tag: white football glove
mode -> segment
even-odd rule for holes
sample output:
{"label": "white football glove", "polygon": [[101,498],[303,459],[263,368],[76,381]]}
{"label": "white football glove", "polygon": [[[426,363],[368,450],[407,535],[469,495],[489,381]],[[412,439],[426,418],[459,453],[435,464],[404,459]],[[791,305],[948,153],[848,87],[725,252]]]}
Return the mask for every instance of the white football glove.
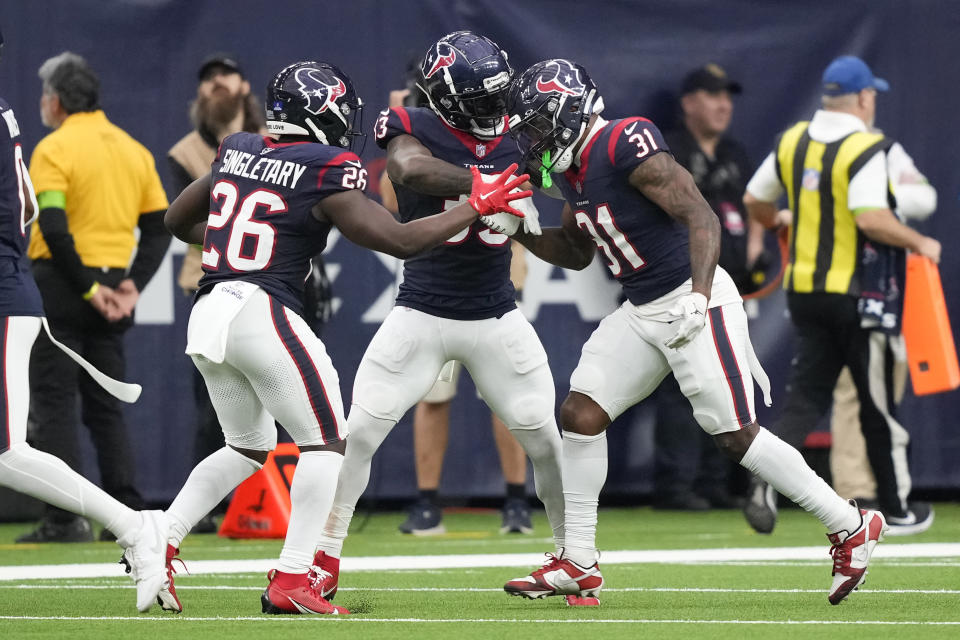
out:
{"label": "white football glove", "polygon": [[[481,217],[481,221],[494,231],[510,236],[514,235],[519,228],[522,219],[524,231],[532,235],[541,235],[542,231],[539,221],[539,213],[531,197],[520,199],[510,203],[513,207],[524,214],[524,218],[520,218],[507,212],[501,212]],[[485,183],[491,183],[497,178],[499,174],[480,174]],[[518,188],[511,191],[511,193],[522,191]]]}
{"label": "white football glove", "polygon": [[668,348],[678,349],[691,342],[694,338],[703,328],[706,320],[705,316],[708,300],[703,294],[693,292],[680,297],[669,311],[671,315],[675,316],[679,319],[671,322],[677,327],[674,335],[663,344]]}

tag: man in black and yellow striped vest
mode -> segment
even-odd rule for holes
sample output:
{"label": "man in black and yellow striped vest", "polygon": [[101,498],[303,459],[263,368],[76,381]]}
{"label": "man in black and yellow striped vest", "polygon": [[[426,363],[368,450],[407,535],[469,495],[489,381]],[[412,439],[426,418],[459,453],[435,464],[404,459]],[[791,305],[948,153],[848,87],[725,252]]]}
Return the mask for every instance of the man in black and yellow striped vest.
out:
{"label": "man in black and yellow striped vest", "polygon": [[[797,123],[782,133],[772,151],[750,181],[744,199],[750,215],[768,227],[790,225],[789,262],[784,277],[788,306],[797,334],[797,352],[793,362],[785,407],[775,432],[797,449],[830,407],[833,390],[842,367],[849,367],[860,401],[860,420],[877,486],[877,500],[893,533],[912,533],[927,527],[933,518],[928,505],[907,503],[910,479],[904,447],[893,447],[894,441],[905,436],[904,428],[893,418],[889,372],[893,365],[892,341],[899,332],[898,292],[883,289],[890,277],[874,277],[879,266],[888,267],[893,275],[902,270],[903,248],[939,261],[941,244],[901,223],[893,212],[894,201],[890,186],[886,156],[895,142],[872,130],[877,92],[889,89],[887,82],[874,76],[864,61],[848,55],[833,61],[823,74],[823,106],[810,121]],[[744,513],[757,531],[770,532],[776,520],[776,500],[772,489],[755,479]],[[785,190],[789,208],[778,211],[775,204]],[[888,302],[877,314],[879,303]]]}

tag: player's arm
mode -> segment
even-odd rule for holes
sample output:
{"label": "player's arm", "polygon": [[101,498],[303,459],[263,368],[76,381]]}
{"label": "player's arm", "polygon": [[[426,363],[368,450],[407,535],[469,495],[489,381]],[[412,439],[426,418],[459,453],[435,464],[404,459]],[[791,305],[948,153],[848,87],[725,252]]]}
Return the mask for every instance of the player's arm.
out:
{"label": "player's arm", "polygon": [[404,259],[439,244],[472,224],[478,216],[504,211],[523,216],[510,206],[510,202],[530,196],[531,191],[510,192],[528,178],[526,174],[513,176],[516,165],[512,165],[492,183],[485,182],[475,166],[471,171],[471,192],[468,201],[443,212],[406,223],[400,223],[385,208],[369,199],[360,190],[350,189],[325,197],[314,207],[312,213],[319,220],[332,222],[350,240],[359,245]]}
{"label": "player's arm", "polygon": [[196,180],[184,189],[167,210],[163,220],[164,225],[168,231],[181,240],[189,244],[203,244],[209,213],[211,178],[209,173]]}
{"label": "player's arm", "polygon": [[578,227],[573,211],[569,204],[565,204],[562,213],[562,227],[542,228],[542,235],[533,235],[519,230],[512,237],[542,260],[563,268],[581,270],[587,267],[593,259],[596,249],[590,237]]}
{"label": "player's arm", "polygon": [[685,225],[689,231],[689,246],[692,280],[692,291],[703,295],[709,300],[715,271],[719,257],[721,234],[718,218],[703,198],[690,174],[667,153],[656,153],[637,166],[629,175],[629,183],[636,189],[670,215]]}
{"label": "player's arm", "polygon": [[441,213],[405,223],[398,222],[388,210],[366,197],[360,190],[348,190],[326,197],[314,207],[314,215],[319,219],[329,220],[351,241],[358,245],[404,259],[440,243],[451,237],[477,220],[479,214],[466,202]]}
{"label": "player's arm", "polygon": [[471,192],[472,180],[470,171],[434,157],[432,153],[412,135],[403,134],[392,137],[387,146],[387,172],[391,180],[421,194],[443,197],[455,197]]}

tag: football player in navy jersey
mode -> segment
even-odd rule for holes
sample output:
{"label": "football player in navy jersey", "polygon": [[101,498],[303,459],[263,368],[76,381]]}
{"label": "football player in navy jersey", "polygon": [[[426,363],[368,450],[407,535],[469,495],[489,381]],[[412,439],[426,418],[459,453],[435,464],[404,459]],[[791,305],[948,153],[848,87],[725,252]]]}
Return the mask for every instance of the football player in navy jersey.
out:
{"label": "football player in navy jersey", "polygon": [[561,228],[544,229],[538,237],[521,231],[513,236],[540,258],[566,268],[583,269],[598,251],[623,287],[627,301],[604,319],[585,345],[560,414],[563,431],[563,482],[566,505],[566,542],[563,553],[532,574],[505,584],[506,592],[531,598],[565,594],[572,604],[600,604],[596,597],[603,585],[595,544],[597,502],[607,471],[606,428],[622,412],[651,393],[671,369],[692,406],[698,422],[723,452],[816,516],[828,528],[834,562],[829,601],[836,605],[862,582],[870,555],[886,526],[882,515],[843,500],[808,467],[799,453],[756,423],[753,396],[754,375],[769,405],[769,383],[752,350],[742,302],[729,275],[717,265],[720,243],[719,222],[688,173],[673,159],[656,125],[640,117],[606,121],[598,115],[603,100],[582,66],[558,58],[533,65],[513,84],[509,100],[510,126],[528,166],[539,168],[542,185],[565,198]]}
{"label": "football player in navy jersey", "polygon": [[514,211],[508,202],[528,196],[530,192],[509,193],[527,177],[512,177],[513,165],[492,185],[474,170],[470,200],[441,214],[404,224],[364,195],[366,172],[352,146],[362,105],[349,78],[335,66],[320,62],[299,62],[280,70],[266,89],[267,130],[278,139],[242,132],[224,138],[209,174],[190,185],[169,208],[165,223],[183,241],[203,244],[203,275],[188,326],[187,352],[203,375],[225,436],[226,446],[199,463],[167,512],[170,523],[167,557],[168,584],[158,597],[165,610],[182,611],[172,580],[172,563],[187,532],[245,478],[261,468],[277,440],[274,419],[286,429],[301,450],[291,487],[291,515],[284,546],[261,601],[264,613],[348,613],[325,600],[310,569],[320,529],[331,507],[349,426],[344,419],[338,376],[323,346],[301,316],[304,281],[310,272],[310,259],[324,248],[329,231],[335,226],[352,242],[405,259],[469,227],[481,215]]}
{"label": "football player in navy jersey", "polygon": [[[75,513],[96,519],[116,536],[118,544],[125,548],[123,559],[137,586],[137,606],[142,612],[150,608],[163,584],[163,560],[167,522],[161,511],[137,512],[114,499],[73,470],[59,458],[33,448],[25,442],[29,404],[29,363],[31,350],[42,326],[46,324],[41,296],[24,258],[28,238],[27,229],[40,211],[25,163],[18,122],[11,107],[0,98],[0,484]],[[3,37],[0,33],[0,53],[3,46]]]}
{"label": "football player in navy jersey", "polygon": [[[563,545],[563,500],[559,460],[561,442],[554,415],[555,389],[545,350],[531,325],[517,308],[509,271],[511,253],[508,237],[476,222],[431,250],[406,260],[396,304],[371,342],[358,369],[348,423],[351,436],[334,504],[314,563],[325,573],[322,590],[330,595],[336,590],[342,546],[356,505],[367,484],[374,453],[400,418],[431,389],[444,363],[453,360],[464,364],[482,397],[522,445],[533,464],[537,495],[543,501],[559,553]],[[421,66],[420,88],[429,99],[429,108],[396,107],[382,111],[375,125],[375,141],[387,151],[387,172],[394,185],[401,219],[414,221],[440,208],[456,207],[470,190],[470,169],[499,174],[520,158],[515,145],[506,137],[506,98],[513,71],[504,52],[491,40],[465,30],[445,36],[428,49]],[[523,220],[534,233],[540,229],[528,199]]]}

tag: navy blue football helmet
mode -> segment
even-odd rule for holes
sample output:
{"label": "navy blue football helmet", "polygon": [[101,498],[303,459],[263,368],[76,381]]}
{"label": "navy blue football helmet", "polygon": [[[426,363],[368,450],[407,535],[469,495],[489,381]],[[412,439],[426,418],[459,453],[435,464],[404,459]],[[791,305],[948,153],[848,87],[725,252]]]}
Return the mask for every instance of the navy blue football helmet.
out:
{"label": "navy blue football helmet", "polygon": [[444,36],[428,50],[421,65],[419,87],[427,97],[430,107],[445,122],[453,128],[466,132],[480,139],[487,140],[500,136],[506,131],[507,96],[514,71],[508,63],[507,55],[497,44],[485,37],[469,31],[459,31]]}
{"label": "navy blue football helmet", "polygon": [[269,133],[285,136],[305,137],[315,142],[354,150],[355,139],[365,137],[361,130],[362,101],[356,93],[350,78],[334,65],[312,61],[302,61],[287,66],[276,75],[267,87],[265,103],[266,111],[266,127]]}
{"label": "navy blue football helmet", "polygon": [[572,165],[574,144],[584,132],[591,115],[603,111],[603,101],[595,85],[581,65],[565,59],[553,59],[540,62],[527,69],[512,85],[508,101],[510,135],[516,140],[527,166],[549,172],[564,172]]}

